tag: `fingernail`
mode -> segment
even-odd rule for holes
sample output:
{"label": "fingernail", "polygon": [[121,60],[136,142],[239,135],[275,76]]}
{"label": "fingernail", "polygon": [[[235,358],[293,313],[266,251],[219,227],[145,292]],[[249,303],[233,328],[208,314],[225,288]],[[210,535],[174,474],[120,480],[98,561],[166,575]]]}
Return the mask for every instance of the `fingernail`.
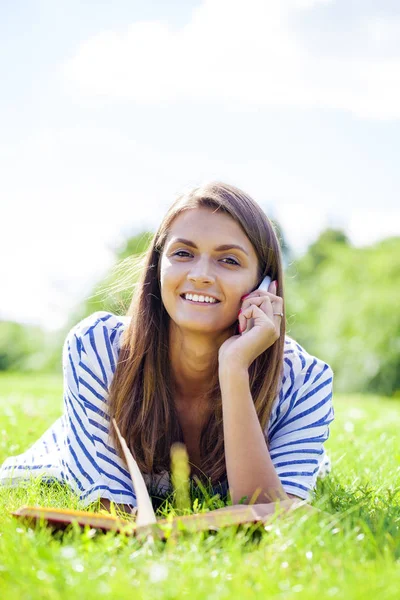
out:
{"label": "fingernail", "polygon": [[242,300],[251,294],[247,294],[243,296],[242,295],[241,300]]}
{"label": "fingernail", "polygon": [[240,314],[241,312],[242,314],[242,309],[240,309],[238,313],[238,317]]}

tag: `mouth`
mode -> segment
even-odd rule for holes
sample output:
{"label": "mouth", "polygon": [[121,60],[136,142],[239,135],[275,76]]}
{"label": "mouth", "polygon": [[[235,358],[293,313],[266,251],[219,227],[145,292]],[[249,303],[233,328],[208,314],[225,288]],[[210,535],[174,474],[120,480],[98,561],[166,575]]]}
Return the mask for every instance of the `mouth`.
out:
{"label": "mouth", "polygon": [[197,301],[186,299],[184,295],[181,295],[180,298],[186,303],[197,306],[206,307],[210,307],[215,306],[221,302],[217,300],[215,302]]}

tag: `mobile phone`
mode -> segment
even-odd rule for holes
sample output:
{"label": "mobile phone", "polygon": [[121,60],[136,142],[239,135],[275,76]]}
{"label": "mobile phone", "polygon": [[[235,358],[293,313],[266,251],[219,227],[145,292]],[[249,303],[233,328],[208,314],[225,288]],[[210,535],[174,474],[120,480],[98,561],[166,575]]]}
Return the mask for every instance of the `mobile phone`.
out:
{"label": "mobile phone", "polygon": [[[257,289],[268,291],[269,286],[272,280],[270,276],[265,276],[260,285]],[[253,319],[249,319],[246,329],[241,333],[245,333],[250,330],[253,326]],[[239,327],[237,327],[237,330],[239,334]]]}
{"label": "mobile phone", "polygon": [[267,276],[262,280],[262,281],[258,289],[265,290],[263,291],[268,291],[269,286],[272,280],[271,281],[271,277]]}

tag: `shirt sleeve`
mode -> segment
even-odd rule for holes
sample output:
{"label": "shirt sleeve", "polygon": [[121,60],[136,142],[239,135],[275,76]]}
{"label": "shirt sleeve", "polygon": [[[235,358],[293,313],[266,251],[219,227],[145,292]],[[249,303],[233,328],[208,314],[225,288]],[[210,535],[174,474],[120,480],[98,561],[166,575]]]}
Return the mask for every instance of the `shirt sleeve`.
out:
{"label": "shirt sleeve", "polygon": [[315,487],[319,468],[324,458],[324,443],[329,437],[329,426],[334,419],[334,410],[332,401],[333,391],[333,371],[329,365],[316,357],[310,355],[295,342],[292,351],[285,352],[284,365],[285,372],[276,409],[272,412],[269,429],[270,456],[285,492],[295,495],[303,499],[310,500]]}
{"label": "shirt sleeve", "polygon": [[136,506],[136,499],[129,473],[108,438],[110,423],[108,412],[108,392],[112,377],[115,371],[118,355],[117,341],[123,324],[119,317],[104,311],[99,311],[84,319],[71,329],[66,338],[63,349],[64,403],[64,419],[65,433],[63,442],[62,463],[65,478],[71,487],[79,496],[85,506],[101,497],[120,503]]}

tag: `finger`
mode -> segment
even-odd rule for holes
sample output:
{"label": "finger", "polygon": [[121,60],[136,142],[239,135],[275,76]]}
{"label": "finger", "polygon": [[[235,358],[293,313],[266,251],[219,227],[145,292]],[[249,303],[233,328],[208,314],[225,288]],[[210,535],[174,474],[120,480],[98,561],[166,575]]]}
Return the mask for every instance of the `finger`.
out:
{"label": "finger", "polygon": [[245,294],[241,297],[241,301],[242,301],[251,297],[255,297],[260,296],[265,294],[275,296],[277,291],[277,282],[275,281],[269,285],[267,292],[266,290],[257,288],[257,289],[252,291],[247,294]]}
{"label": "finger", "polygon": [[[252,314],[251,310],[247,315],[243,314],[247,311],[253,306],[258,306],[267,314],[270,312],[270,318],[272,318],[272,309],[270,302],[266,296],[254,297],[251,299],[245,301],[242,305],[241,311],[238,317],[240,329],[243,332],[248,330],[253,326],[252,319],[251,314]],[[270,311],[268,311],[268,304],[270,305],[271,309]],[[251,321],[249,324],[249,320]]]}
{"label": "finger", "polygon": [[273,309],[271,304],[266,297],[265,299],[260,299],[259,303],[254,302],[245,309],[240,313],[239,321],[240,333],[244,333],[250,330],[254,325],[254,320],[257,316],[259,318],[264,316],[271,321],[274,322]]}
{"label": "finger", "polygon": [[267,321],[273,321],[272,311],[270,316],[263,310],[261,306],[259,306],[252,304],[240,315],[243,317],[244,325],[241,330],[242,334],[252,329],[255,323],[256,318],[261,319]]}
{"label": "finger", "polygon": [[245,324],[243,328],[242,326],[239,333],[243,334],[250,330],[254,325],[254,319],[252,318],[250,318],[245,320]]}
{"label": "finger", "polygon": [[279,297],[272,295],[267,295],[264,293],[263,295],[251,297],[246,299],[242,304],[241,310],[243,312],[252,305],[259,306],[273,321],[273,313],[276,312],[280,313],[283,312],[283,299]]}
{"label": "finger", "polygon": [[260,309],[275,326],[277,331],[280,332],[282,317],[278,314],[273,313],[282,313],[283,311],[280,305],[276,306],[267,296],[263,298],[256,299],[240,312],[239,319],[239,323],[240,333],[244,333],[250,330],[254,324],[254,318],[260,315],[259,311],[254,309]]}
{"label": "finger", "polygon": [[260,312],[257,309],[261,311],[263,315],[265,315],[272,319],[273,313],[273,309],[272,304],[267,300],[269,299],[265,299],[259,303],[252,303],[246,308],[242,311],[241,316],[247,319],[254,318],[257,316],[260,316]]}
{"label": "finger", "polygon": [[247,297],[243,300],[242,301],[242,309],[247,306],[253,302],[258,302],[256,301],[260,298],[267,298],[275,303],[280,303],[282,306],[283,302],[283,298],[267,292],[263,291],[262,291],[256,295]]}
{"label": "finger", "polygon": [[271,300],[271,298],[264,293],[263,295],[251,297],[252,298],[246,298],[242,303],[242,310],[244,310],[249,307],[249,306],[254,305],[260,306],[262,303],[268,299]]}
{"label": "finger", "polygon": [[238,319],[239,325],[239,333],[242,333],[247,327],[248,320],[244,317],[243,312],[243,310],[240,311]]}
{"label": "finger", "polygon": [[277,281],[273,281],[270,285],[268,291],[269,292],[275,295],[277,295]]}
{"label": "finger", "polygon": [[256,290],[256,291],[252,293],[252,294],[242,298],[241,300],[242,306],[246,306],[246,302],[249,303],[259,298],[268,298],[272,301],[279,301],[279,300],[283,302],[283,299],[281,297],[274,294],[270,292],[268,292],[264,290]]}

